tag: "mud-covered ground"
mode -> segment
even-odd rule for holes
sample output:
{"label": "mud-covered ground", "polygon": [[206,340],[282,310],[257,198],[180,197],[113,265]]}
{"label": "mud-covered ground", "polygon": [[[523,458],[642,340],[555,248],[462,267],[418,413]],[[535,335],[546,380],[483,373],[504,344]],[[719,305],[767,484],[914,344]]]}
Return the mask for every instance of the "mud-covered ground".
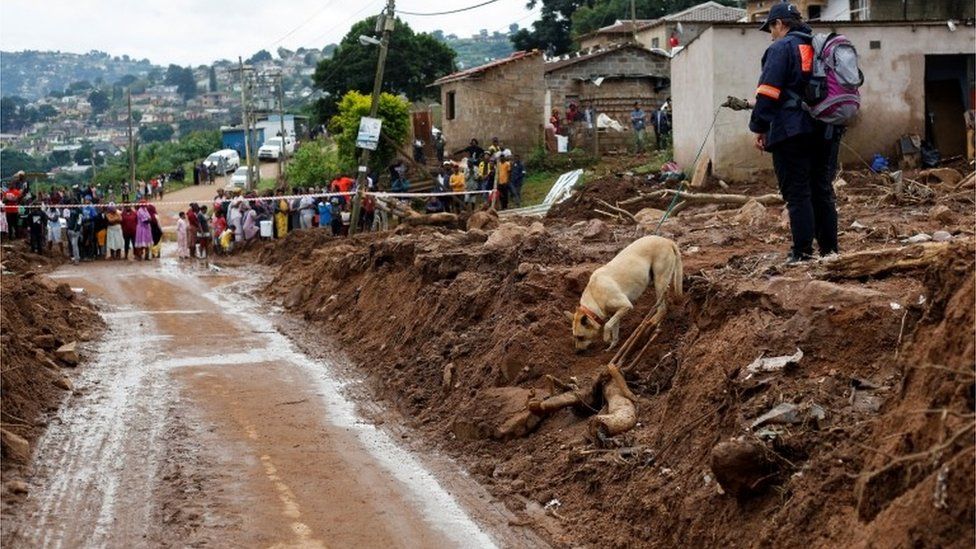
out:
{"label": "mud-covered ground", "polygon": [[[683,253],[685,298],[672,302],[661,332],[626,378],[638,399],[638,426],[607,447],[590,442],[582,411],[562,410],[522,437],[510,438],[500,427],[533,399],[553,391],[546,374],[567,382],[586,379],[610,359],[611,353],[574,354],[565,310],[574,308],[591,272],[635,238],[656,228],[653,213],[637,214],[644,208],[665,209],[669,196],[619,203],[662,188],[640,176],[611,176],[594,181],[543,219],[518,219],[467,231],[421,228],[337,240],[318,230],[299,231],[258,251],[260,260],[278,273],[266,291],[309,326],[300,339],[307,344],[338,347],[355,358],[370,382],[373,397],[406,416],[415,443],[452,454],[519,518],[514,525],[535,530],[556,546],[874,546],[971,547],[974,542],[974,302],[973,187],[951,174],[926,177],[911,171],[900,196],[884,178],[850,171],[837,186],[842,258],[788,267],[783,264],[790,237],[780,205],[692,206],[662,224],[661,234],[677,241]],[[861,275],[834,266],[855,252],[899,248],[938,250],[933,261]],[[735,496],[717,483],[712,449],[731,440],[761,449],[758,455],[743,455],[723,478],[739,476],[747,486]],[[750,374],[745,367],[761,356],[791,355],[802,350],[800,361],[780,370]],[[795,404],[795,421],[752,426],[756,419],[780,404]],[[646,295],[622,325],[625,338],[647,313],[654,299]],[[759,195],[777,192],[770,182],[707,191]],[[597,213],[598,199],[623,207],[644,223]],[[907,244],[905,238],[946,230],[949,244]]]}

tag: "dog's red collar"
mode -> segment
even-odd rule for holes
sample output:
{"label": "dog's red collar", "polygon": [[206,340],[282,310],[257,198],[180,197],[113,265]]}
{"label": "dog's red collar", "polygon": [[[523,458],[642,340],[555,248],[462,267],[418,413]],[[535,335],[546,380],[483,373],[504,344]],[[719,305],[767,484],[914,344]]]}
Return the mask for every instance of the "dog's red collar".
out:
{"label": "dog's red collar", "polygon": [[579,305],[577,310],[583,314],[599,326],[601,326],[605,323],[605,319],[590,309],[582,305]]}

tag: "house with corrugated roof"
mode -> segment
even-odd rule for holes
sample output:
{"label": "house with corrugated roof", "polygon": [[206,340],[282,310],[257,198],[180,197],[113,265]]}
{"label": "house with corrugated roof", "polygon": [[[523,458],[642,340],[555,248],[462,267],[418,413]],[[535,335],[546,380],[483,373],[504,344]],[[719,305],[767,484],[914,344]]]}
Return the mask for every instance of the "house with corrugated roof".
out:
{"label": "house with corrugated roof", "polygon": [[621,21],[579,37],[580,49],[584,51],[601,48],[634,40],[635,30],[637,42],[650,49],[659,49],[669,52],[675,48],[688,43],[713,24],[723,22],[736,22],[746,17],[746,10],[723,5],[713,1],[708,1],[675,13],[651,20]]}
{"label": "house with corrugated roof", "polygon": [[545,91],[542,53],[538,50],[513,52],[510,56],[444,76],[430,85],[441,87],[442,128],[450,150],[456,150],[467,145],[471,138],[478,139],[483,147],[487,147],[493,137],[498,137],[501,143],[516,150],[527,151],[541,141],[546,118],[544,101]]}

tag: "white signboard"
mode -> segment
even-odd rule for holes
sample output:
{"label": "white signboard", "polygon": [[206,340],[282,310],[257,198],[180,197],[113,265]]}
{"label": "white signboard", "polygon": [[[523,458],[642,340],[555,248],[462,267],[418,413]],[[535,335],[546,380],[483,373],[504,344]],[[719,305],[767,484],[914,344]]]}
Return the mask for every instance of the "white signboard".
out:
{"label": "white signboard", "polygon": [[360,123],[356,144],[356,147],[376,151],[380,135],[382,120],[376,118],[362,117]]}

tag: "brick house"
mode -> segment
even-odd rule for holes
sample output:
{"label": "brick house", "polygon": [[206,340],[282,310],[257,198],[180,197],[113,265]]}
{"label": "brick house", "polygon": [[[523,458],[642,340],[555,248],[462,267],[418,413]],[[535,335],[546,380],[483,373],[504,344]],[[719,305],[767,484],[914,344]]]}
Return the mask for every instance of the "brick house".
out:
{"label": "brick house", "polygon": [[[670,58],[662,52],[655,52],[634,43],[627,43],[588,53],[550,61],[545,64],[546,107],[558,108],[563,114],[572,102],[580,106],[590,103],[598,113],[604,113],[621,123],[626,128],[630,129],[630,113],[635,102],[640,103],[645,112],[659,108],[670,94]],[[633,138],[629,131],[624,133],[606,132],[601,133],[602,149],[619,146]]]}
{"label": "brick house", "polygon": [[545,119],[543,55],[539,50],[515,52],[508,57],[442,77],[430,85],[441,87],[442,129],[448,142],[448,150],[456,150],[467,145],[470,139],[475,138],[484,146],[488,145],[493,137],[498,137],[501,143],[516,150],[528,151],[542,140]]}

